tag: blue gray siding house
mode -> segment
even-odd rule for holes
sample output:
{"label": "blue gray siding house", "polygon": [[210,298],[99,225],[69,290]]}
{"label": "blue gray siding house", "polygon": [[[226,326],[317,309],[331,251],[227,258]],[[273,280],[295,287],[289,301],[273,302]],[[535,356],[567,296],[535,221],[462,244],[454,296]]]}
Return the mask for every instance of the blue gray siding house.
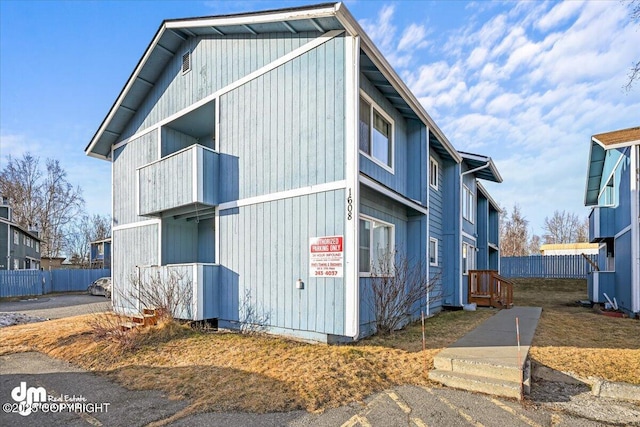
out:
{"label": "blue gray siding house", "polygon": [[595,303],[608,303],[606,296],[628,314],[638,314],[640,310],[640,192],[640,127],[626,129],[594,135],[591,140],[585,198],[585,205],[592,208],[589,218],[589,236],[590,242],[599,244],[598,267],[588,275],[588,298]]}
{"label": "blue gray siding house", "polygon": [[111,238],[102,239],[90,242],[90,264],[91,268],[111,269]]}
{"label": "blue gray siding house", "polygon": [[[114,308],[127,313],[141,309],[127,297],[136,279],[151,274],[179,273],[193,290],[193,303],[185,317],[196,320],[216,319],[221,327],[238,328],[242,323],[258,321],[273,333],[326,342],[356,339],[374,332],[373,313],[368,301],[372,267],[386,251],[398,249],[417,265],[425,264],[424,274],[436,277],[446,265],[457,266],[450,278],[442,272],[442,288],[460,287],[460,226],[459,191],[461,157],[342,3],[253,13],[164,21],[86,150],[86,154],[112,162],[113,178],[112,278]],[[428,182],[433,158],[438,163],[435,186]],[[440,309],[441,301],[427,302],[427,295],[420,308]],[[431,238],[436,239],[435,254],[429,254]]]}
{"label": "blue gray siding house", "polygon": [[13,221],[12,209],[8,202],[5,198],[1,198],[0,205],[0,270],[39,270],[41,267],[41,260],[40,245],[42,241],[39,237],[37,232],[23,227]]}

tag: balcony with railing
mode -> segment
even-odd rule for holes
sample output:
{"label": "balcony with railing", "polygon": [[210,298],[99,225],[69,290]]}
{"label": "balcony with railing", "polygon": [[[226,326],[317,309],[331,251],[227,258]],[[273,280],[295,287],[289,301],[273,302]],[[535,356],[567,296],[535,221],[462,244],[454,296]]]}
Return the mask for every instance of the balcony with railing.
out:
{"label": "balcony with railing", "polygon": [[595,242],[599,242],[607,238],[612,238],[616,235],[615,224],[615,209],[611,207],[594,207],[589,216],[589,241],[593,243]]}
{"label": "balcony with railing", "polygon": [[137,177],[139,214],[145,216],[161,216],[167,214],[177,216],[200,214],[211,210],[217,203],[219,154],[208,148],[201,145],[195,144],[139,168]]}
{"label": "balcony with railing", "polygon": [[483,307],[506,308],[511,308],[513,305],[513,283],[501,276],[497,271],[491,270],[470,270],[468,276],[468,303],[475,303],[479,306]]}

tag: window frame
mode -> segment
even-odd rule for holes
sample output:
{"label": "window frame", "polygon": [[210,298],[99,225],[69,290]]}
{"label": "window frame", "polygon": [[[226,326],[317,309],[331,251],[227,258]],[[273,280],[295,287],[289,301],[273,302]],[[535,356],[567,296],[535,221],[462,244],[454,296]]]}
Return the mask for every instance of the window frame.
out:
{"label": "window frame", "polygon": [[374,228],[372,224],[378,223],[390,229],[389,238],[389,246],[390,250],[395,250],[395,224],[387,222],[371,216],[365,215],[359,215],[359,225],[361,221],[369,221],[372,225],[369,230],[369,271],[360,271],[360,236],[358,236],[358,263],[359,277],[380,277],[378,276],[374,276],[371,271],[372,258],[371,255],[374,251],[374,248],[372,248],[373,242],[373,234]]}
{"label": "window frame", "polygon": [[471,243],[463,242],[462,251],[462,258],[463,262],[462,275],[468,275],[469,270],[476,270],[476,256],[475,258],[476,250],[475,252],[476,247]]}
{"label": "window frame", "polygon": [[[369,153],[360,148],[360,136],[358,139],[358,148],[360,152],[372,161],[394,175],[395,159],[395,122],[391,116],[367,94],[362,90],[360,90],[360,96],[358,104],[358,109],[360,110],[360,100],[364,100],[369,106]],[[386,121],[387,121],[390,127],[389,136],[389,160],[390,164],[385,164],[384,162],[373,155],[373,141],[374,119],[374,113],[376,113]],[[358,130],[360,127],[360,111],[358,113]]]}
{"label": "window frame", "polygon": [[18,231],[14,229],[14,237],[13,241],[14,245],[19,245],[19,237],[20,235]]}
{"label": "window frame", "polygon": [[[438,255],[439,249],[439,242],[437,238],[431,237],[430,236],[429,243],[429,260],[430,266],[438,266],[439,264],[439,259]],[[435,253],[434,260],[435,261],[431,261],[431,254],[432,256],[431,249],[431,244],[433,243],[435,247],[434,255]]]}
{"label": "window frame", "polygon": [[475,217],[474,213],[475,209],[475,198],[473,193],[467,185],[463,184],[463,207],[462,205],[463,218],[472,224],[475,223]]}
{"label": "window frame", "polygon": [[439,163],[434,157],[430,156],[429,180],[429,185],[436,190],[440,189],[439,188]]}

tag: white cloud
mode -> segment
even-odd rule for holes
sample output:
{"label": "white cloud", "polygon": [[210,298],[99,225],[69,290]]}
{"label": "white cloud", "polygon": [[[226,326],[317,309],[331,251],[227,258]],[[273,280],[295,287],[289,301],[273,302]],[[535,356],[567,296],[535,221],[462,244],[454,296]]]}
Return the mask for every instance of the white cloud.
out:
{"label": "white cloud", "polygon": [[542,31],[548,31],[567,21],[578,13],[583,6],[584,6],[582,1],[566,1],[558,4],[549,11],[549,12],[534,24],[536,28]]}
{"label": "white cloud", "polygon": [[399,50],[413,50],[423,48],[429,44],[426,40],[427,32],[424,26],[415,24],[411,24],[404,31],[397,48]]}

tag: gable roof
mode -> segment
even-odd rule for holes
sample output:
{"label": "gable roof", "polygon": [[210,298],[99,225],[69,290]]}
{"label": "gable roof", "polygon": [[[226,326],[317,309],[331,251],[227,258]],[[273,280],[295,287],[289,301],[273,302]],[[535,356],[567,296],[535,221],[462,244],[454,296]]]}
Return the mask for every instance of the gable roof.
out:
{"label": "gable roof", "polygon": [[592,141],[597,143],[606,149],[610,149],[624,147],[632,145],[640,144],[640,127],[633,127],[625,129],[594,135],[592,137]]}
{"label": "gable roof", "polygon": [[607,150],[622,148],[632,145],[640,144],[640,127],[635,127],[598,134],[592,136],[591,141],[585,193],[585,206],[597,206]]}
{"label": "gable roof", "polygon": [[477,178],[499,183],[504,182],[496,166],[491,157],[465,152],[459,152],[459,153],[463,160],[463,162],[469,165],[471,171],[476,170],[474,173]]}
{"label": "gable roof", "polygon": [[120,141],[123,131],[157,81],[168,62],[177,54],[179,48],[188,38],[212,35],[218,36],[243,34],[252,35],[286,31],[294,33],[309,31],[326,32],[332,30],[346,30],[351,36],[360,36],[360,56],[361,70],[372,82],[404,116],[417,119],[427,125],[447,152],[459,163],[461,158],[443,133],[384,57],[347,9],[342,3],[325,3],[310,6],[226,15],[167,20],[163,21],[151,42],[85,150],[87,155],[105,159],[109,158],[112,145]]}

